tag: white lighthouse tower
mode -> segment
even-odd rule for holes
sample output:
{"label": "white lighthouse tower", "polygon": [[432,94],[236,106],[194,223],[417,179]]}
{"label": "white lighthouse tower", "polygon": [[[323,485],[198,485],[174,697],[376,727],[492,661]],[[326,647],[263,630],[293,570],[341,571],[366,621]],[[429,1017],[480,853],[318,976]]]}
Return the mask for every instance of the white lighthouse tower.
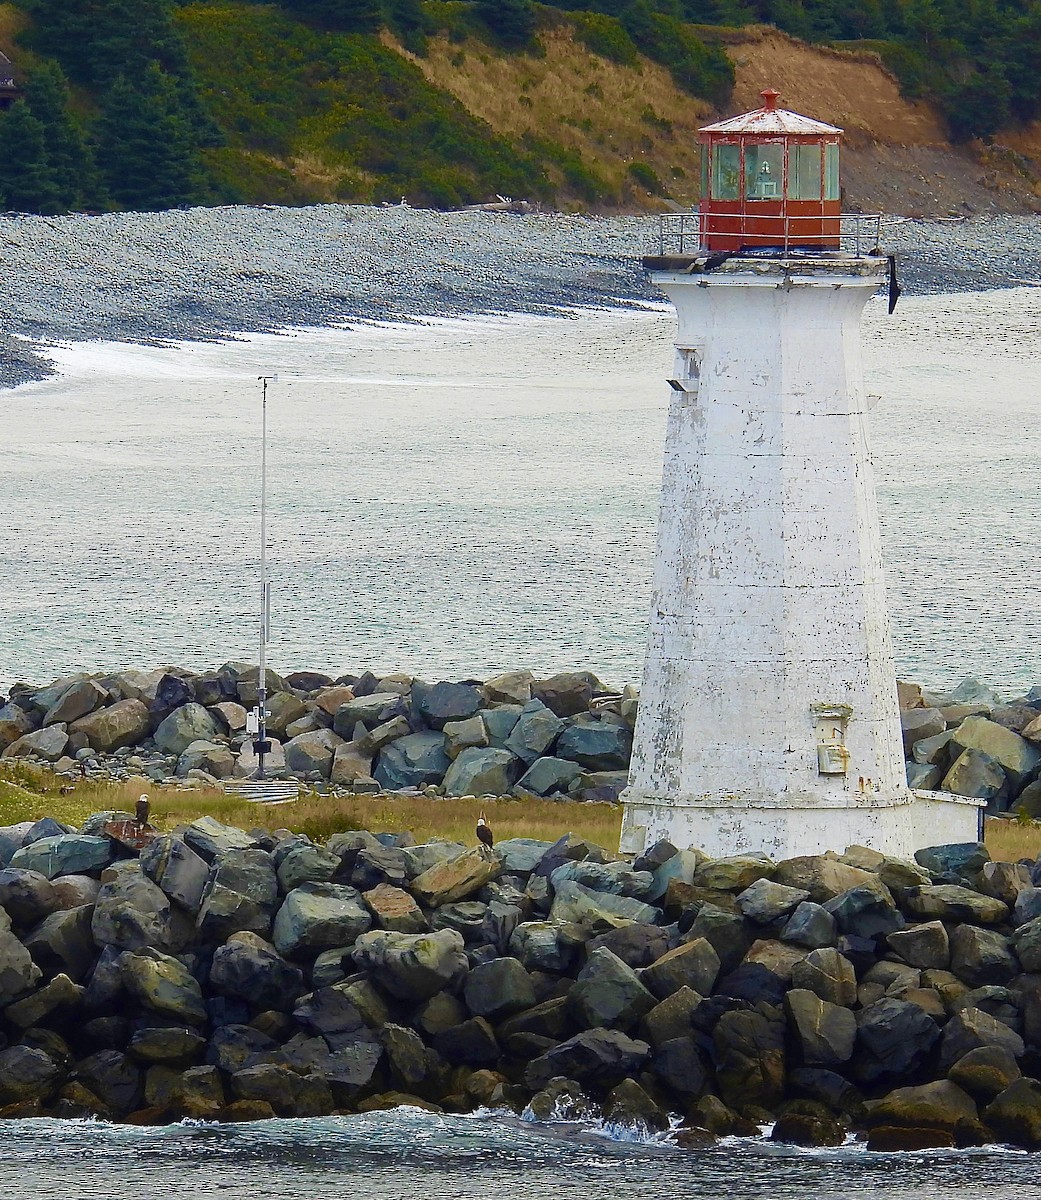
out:
{"label": "white lighthouse tower", "polygon": [[778,108],[776,92],[766,91],[764,108],[702,129],[703,199],[698,216],[672,218],[671,235],[645,264],[677,309],[676,359],[668,421],[650,632],[622,833],[622,851],[637,853],[660,838],[717,856],[757,850],[778,858],[865,845],[891,855],[908,856],[924,845],[977,839],[979,801],[910,791],[905,776],[860,356],[862,309],[888,275],[875,236],[851,247],[843,234],[839,182],[839,129]]}

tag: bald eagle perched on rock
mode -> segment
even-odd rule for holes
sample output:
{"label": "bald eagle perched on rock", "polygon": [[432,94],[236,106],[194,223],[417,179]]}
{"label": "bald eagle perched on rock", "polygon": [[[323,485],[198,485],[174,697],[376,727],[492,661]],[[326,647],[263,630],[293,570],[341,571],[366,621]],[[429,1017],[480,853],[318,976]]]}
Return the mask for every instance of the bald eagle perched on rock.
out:
{"label": "bald eagle perched on rock", "polygon": [[493,847],[494,843],[494,838],[492,830],[486,820],[484,813],[482,812],[479,817],[476,828],[476,835],[479,841],[489,848]]}

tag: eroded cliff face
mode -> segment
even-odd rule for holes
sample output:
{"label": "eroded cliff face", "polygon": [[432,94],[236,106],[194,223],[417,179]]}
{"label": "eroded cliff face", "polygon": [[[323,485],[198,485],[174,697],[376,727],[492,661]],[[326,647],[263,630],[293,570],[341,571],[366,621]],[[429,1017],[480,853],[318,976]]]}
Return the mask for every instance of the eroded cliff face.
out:
{"label": "eroded cliff face", "polygon": [[[762,87],[778,88],[784,106],[841,126],[846,132],[844,179],[847,204],[854,209],[930,217],[1041,210],[1041,125],[1001,135],[992,146],[952,146],[941,118],[930,103],[903,98],[896,80],[871,53],[838,51],[809,45],[771,28],[753,28],[728,34],[725,40],[736,70],[736,85],[728,113],[717,112],[677,88],[664,68],[642,59],[636,68],[605,61],[574,41],[570,29],[562,27],[541,34],[544,55],[498,55],[483,44],[434,39],[425,58],[411,57],[431,82],[452,94],[496,131],[512,138],[543,136],[571,151],[621,190],[623,209],[651,209],[696,202],[698,186],[697,127],[717,117],[758,107]],[[648,164],[662,182],[666,199],[641,189],[628,170],[635,161]]]}

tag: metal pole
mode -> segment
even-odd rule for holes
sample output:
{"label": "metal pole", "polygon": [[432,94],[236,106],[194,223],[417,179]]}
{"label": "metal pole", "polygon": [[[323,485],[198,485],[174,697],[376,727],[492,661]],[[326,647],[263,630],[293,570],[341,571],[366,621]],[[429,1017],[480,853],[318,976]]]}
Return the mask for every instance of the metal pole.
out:
{"label": "metal pole", "polygon": [[264,780],[264,762],[268,747],[266,724],[266,649],[268,638],[268,592],[266,538],[266,408],[268,383],[277,380],[277,375],[259,377],[262,387],[262,435],[260,521],[260,564],[261,584],[260,607],[260,643],[258,693],[258,732],[256,746],[258,761],[257,779]]}

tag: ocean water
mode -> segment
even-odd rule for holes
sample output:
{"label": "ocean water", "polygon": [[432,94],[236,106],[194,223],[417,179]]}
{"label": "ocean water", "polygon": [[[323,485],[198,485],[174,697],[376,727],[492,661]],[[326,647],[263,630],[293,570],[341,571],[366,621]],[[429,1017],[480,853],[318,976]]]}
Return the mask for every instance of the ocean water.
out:
{"label": "ocean water", "polygon": [[89,1195],[93,1200],[151,1200],[156,1197],[209,1200],[216,1196],[254,1200],[354,1199],[403,1200],[435,1194],[441,1200],[666,1200],[680,1195],[688,1200],[983,1200],[1029,1200],[1040,1195],[1035,1156],[994,1147],[976,1151],[875,1155],[860,1145],[825,1151],[800,1151],[760,1141],[727,1140],[708,1150],[686,1151],[664,1144],[621,1140],[601,1131],[566,1125],[537,1126],[491,1114],[468,1117],[433,1116],[410,1109],[356,1117],[264,1122],[237,1126],[189,1124],[150,1128],[46,1120],[7,1122],[0,1178],[10,1194],[52,1200]]}
{"label": "ocean water", "polygon": [[[236,658],[256,659],[261,394],[257,376],[279,373],[268,394],[268,516],[273,605],[269,661],[278,668],[409,670],[431,679],[476,676],[513,667],[593,669],[612,685],[638,681],[644,648],[673,320],[665,308],[584,310],[557,318],[508,316],[373,327],[301,330],[222,343],[151,346],[99,343],[56,347],[59,376],[0,394],[0,682],[43,682],[72,671],[174,663],[199,669]],[[1036,366],[1041,290],[905,298],[892,318],[873,300],[864,319],[867,389],[883,397],[872,416],[895,651],[902,675],[940,687],[974,674],[1011,693],[1041,682],[1036,563],[1041,536],[1041,444]]]}

